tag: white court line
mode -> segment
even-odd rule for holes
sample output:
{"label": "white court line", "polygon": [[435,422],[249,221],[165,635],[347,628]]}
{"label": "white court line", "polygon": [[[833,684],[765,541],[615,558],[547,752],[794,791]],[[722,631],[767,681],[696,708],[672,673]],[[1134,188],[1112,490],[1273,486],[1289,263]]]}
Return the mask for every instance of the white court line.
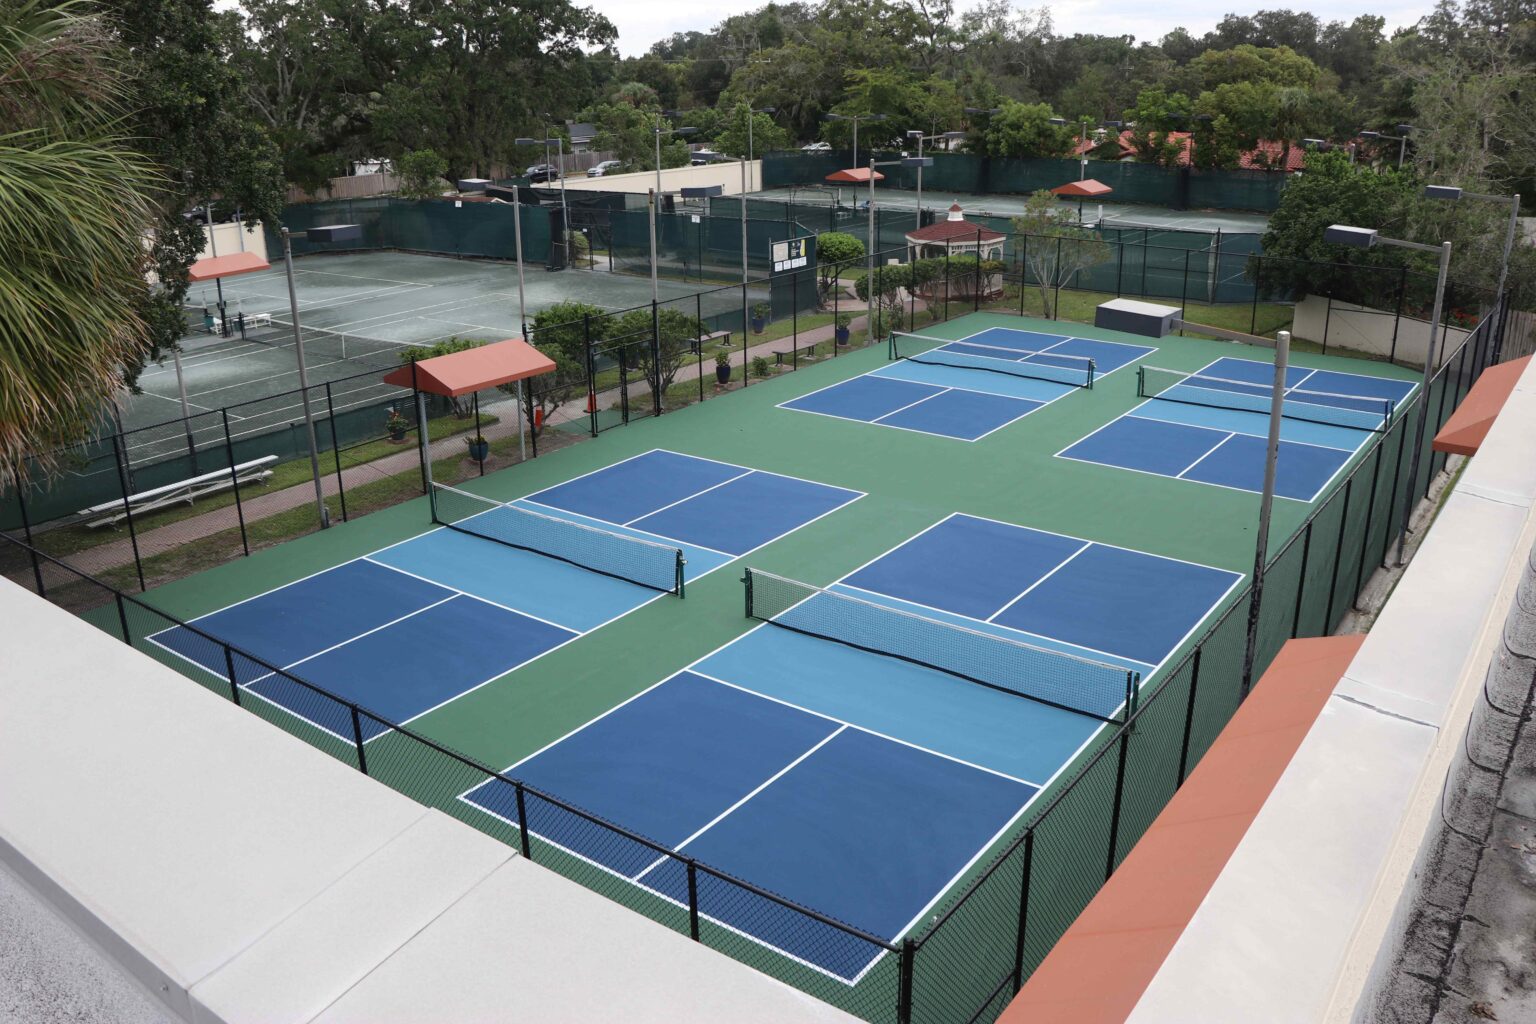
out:
{"label": "white court line", "polygon": [[[675,507],[733,482],[744,478],[752,474],[753,470],[744,471],[703,489],[690,494],[683,498],[668,503],[625,522],[615,525],[621,525],[627,528],[631,528],[633,523],[641,521],[651,516]],[[600,520],[606,522],[610,520]]]}
{"label": "white court line", "polygon": [[946,387],[933,394],[925,396],[915,401],[899,407],[888,412],[873,420],[867,422],[879,424],[886,418],[947,394],[956,389]]}
{"label": "white court line", "polygon": [[1223,446],[1228,441],[1237,436],[1237,432],[1225,432],[1217,430],[1212,430],[1213,433],[1224,434],[1212,447],[1195,459],[1177,474],[1173,475],[1175,479],[1184,479],[1186,474]]}
{"label": "white court line", "polygon": [[574,516],[619,529],[628,529],[652,538],[668,547],[685,548],[689,547],[715,554],[728,559],[733,559],[738,556],[702,545],[684,541],[653,532],[631,527],[625,524],[577,512],[573,510],[536,501],[529,497],[513,499],[514,506],[519,503],[549,510],[560,515],[551,518],[559,518],[567,522],[576,522],[566,517]]}
{"label": "white court line", "polygon": [[1055,566],[1037,579],[983,621],[994,624],[996,618],[1010,608],[1025,596],[1063,568],[1092,546],[1090,543],[1086,542]]}

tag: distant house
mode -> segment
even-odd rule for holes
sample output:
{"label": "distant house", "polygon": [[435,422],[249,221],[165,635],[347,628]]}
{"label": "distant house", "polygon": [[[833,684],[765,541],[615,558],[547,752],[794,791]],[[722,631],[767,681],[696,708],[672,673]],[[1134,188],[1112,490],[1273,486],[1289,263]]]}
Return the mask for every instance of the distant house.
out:
{"label": "distant house", "polygon": [[[1292,143],[1287,153],[1285,143],[1275,140],[1261,140],[1255,148],[1239,155],[1239,169],[1296,172],[1304,169],[1306,149],[1298,143]],[[1181,146],[1177,161],[1180,166],[1188,166],[1191,161],[1191,149],[1197,146],[1189,132],[1171,132],[1166,135]],[[1119,160],[1135,160],[1137,153],[1131,142],[1132,132],[1124,129],[1118,136]],[[1104,141],[1079,140],[1073,151],[1074,155],[1081,156],[1084,152],[1099,149]],[[1283,157],[1285,167],[1280,167]]]}
{"label": "distant house", "polygon": [[598,133],[593,124],[567,121],[565,124],[570,141],[570,152],[585,152],[591,150]]}

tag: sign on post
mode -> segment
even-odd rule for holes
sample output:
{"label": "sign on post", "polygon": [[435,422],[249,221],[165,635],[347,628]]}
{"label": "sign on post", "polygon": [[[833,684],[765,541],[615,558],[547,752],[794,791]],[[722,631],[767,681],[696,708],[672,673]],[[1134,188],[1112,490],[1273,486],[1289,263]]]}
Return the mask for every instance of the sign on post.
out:
{"label": "sign on post", "polygon": [[806,236],[798,238],[771,242],[771,259],[772,273],[783,273],[803,268],[809,265],[814,245],[814,236]]}

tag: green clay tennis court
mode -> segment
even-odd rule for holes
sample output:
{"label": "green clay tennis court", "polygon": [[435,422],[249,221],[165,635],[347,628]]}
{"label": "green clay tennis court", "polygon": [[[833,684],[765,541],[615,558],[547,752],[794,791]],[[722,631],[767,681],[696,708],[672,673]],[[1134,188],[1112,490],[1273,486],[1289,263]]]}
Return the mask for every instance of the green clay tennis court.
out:
{"label": "green clay tennis court", "polygon": [[[1144,823],[1158,807],[1083,800],[1023,867],[1031,906],[983,895],[968,900],[951,938],[921,950],[932,966],[912,981],[912,947],[1040,813],[1173,673],[1186,673],[1184,656],[1238,599],[1252,561],[1258,498],[1244,483],[1263,467],[1251,381],[1261,380],[1265,351],[1175,336],[1152,341],[1079,325],[976,313],[905,338],[897,361],[880,345],[584,442],[499,473],[283,545],[152,592],[153,604],[195,626],[156,630],[140,646],[312,743],[367,765],[370,774],[526,850],[533,859],[868,1020],[939,1020],[997,986],[1000,965],[1039,961],[1041,938],[1024,943],[1026,910],[1042,937],[1060,933],[1082,904],[1073,894],[1105,871],[1101,832],[1125,813]],[[1280,468],[1294,460],[1298,482],[1275,507],[1270,550],[1277,551],[1366,458],[1376,474],[1404,449],[1401,408],[1413,398],[1414,374],[1393,365],[1297,353]],[[1191,724],[1161,713],[1137,721],[1138,749],[1195,756],[1226,720],[1220,699]],[[501,772],[421,771],[419,736]],[[1177,466],[1155,464],[1171,430],[1189,440]],[[1142,366],[1168,378],[1150,387]]]}

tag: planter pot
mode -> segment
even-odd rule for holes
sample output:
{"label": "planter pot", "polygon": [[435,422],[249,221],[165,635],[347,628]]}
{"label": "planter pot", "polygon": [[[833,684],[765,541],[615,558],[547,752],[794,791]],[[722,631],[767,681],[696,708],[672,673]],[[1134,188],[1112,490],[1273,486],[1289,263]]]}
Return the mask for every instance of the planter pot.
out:
{"label": "planter pot", "polygon": [[753,318],[751,322],[753,332],[757,334],[763,333],[766,325],[766,320],[762,318]]}
{"label": "planter pot", "polygon": [[717,383],[721,385],[725,385],[729,382],[732,370],[732,367],[728,364],[723,365],[717,364],[715,368]]}
{"label": "planter pot", "polygon": [[389,439],[393,442],[403,442],[406,436],[406,432],[403,428],[399,430],[394,430],[389,433]]}
{"label": "planter pot", "polygon": [[850,336],[850,329],[847,327],[837,327],[835,330],[835,337],[837,345],[844,345],[848,344]]}
{"label": "planter pot", "polygon": [[484,462],[489,454],[489,442],[482,442],[480,443],[470,443],[467,445],[470,458],[478,462]]}

